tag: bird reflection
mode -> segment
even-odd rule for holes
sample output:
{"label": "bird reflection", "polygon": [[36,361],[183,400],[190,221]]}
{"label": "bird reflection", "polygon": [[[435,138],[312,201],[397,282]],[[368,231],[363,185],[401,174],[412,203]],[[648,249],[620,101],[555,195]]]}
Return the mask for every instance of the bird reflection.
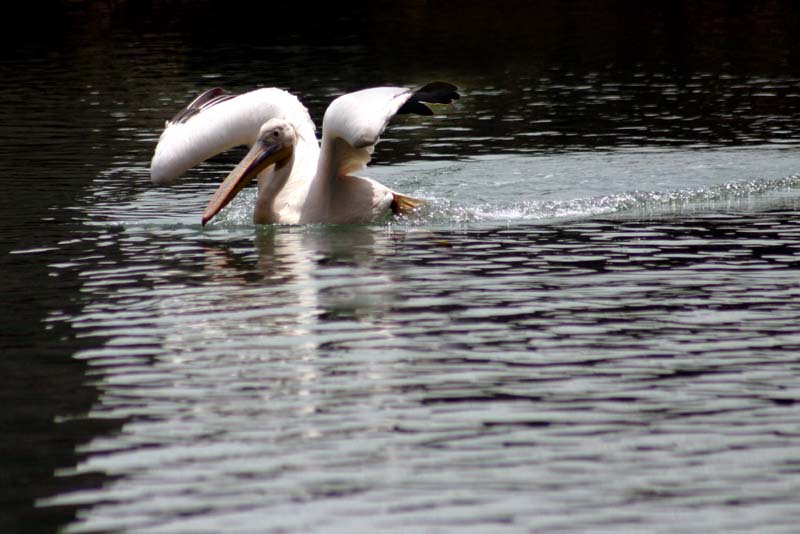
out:
{"label": "bird reflection", "polygon": [[248,298],[264,299],[270,302],[252,302],[254,307],[288,307],[301,306],[320,320],[365,317],[386,310],[394,300],[396,285],[390,269],[385,268],[387,261],[394,253],[405,234],[380,228],[353,226],[327,226],[323,227],[275,227],[259,228],[252,241],[252,249],[243,251],[242,242],[210,242],[205,244],[205,268],[217,283],[233,283],[245,287],[261,286],[271,288],[268,293],[247,293]]}

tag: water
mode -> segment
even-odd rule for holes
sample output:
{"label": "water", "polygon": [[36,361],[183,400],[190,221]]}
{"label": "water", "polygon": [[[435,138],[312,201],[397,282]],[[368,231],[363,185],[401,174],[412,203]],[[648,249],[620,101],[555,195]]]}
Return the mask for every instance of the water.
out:
{"label": "water", "polygon": [[[247,32],[203,30],[220,13],[212,2],[199,13],[153,6],[138,12],[117,8],[110,17],[75,6],[61,14],[73,26],[42,43],[24,40],[7,49],[0,66],[4,82],[2,252],[4,288],[0,525],[4,532],[451,532],[465,529],[484,532],[793,532],[799,516],[800,338],[800,159],[797,148],[800,73],[790,43],[797,9],[778,3],[754,12],[713,3],[655,23],[643,49],[620,48],[614,37],[627,18],[578,3],[564,10],[546,3],[528,19],[538,33],[519,28],[524,9],[498,21],[470,4],[451,21],[435,7],[341,15],[351,31],[317,41],[326,13],[305,33],[276,29],[275,42]],[[413,217],[362,226],[254,227],[250,222],[248,190],[204,230],[198,220],[214,188],[243,152],[224,155],[194,170],[175,189],[150,186],[147,166],[164,120],[205,87],[222,84],[236,91],[273,84],[298,92],[318,123],[332,96],[369,84],[425,82],[439,77],[459,84],[463,99],[434,118],[400,118],[387,132],[368,175],[429,203]],[[476,26],[503,24],[497,43],[518,48],[504,56],[469,38]],[[397,20],[383,37],[363,29],[386,19]],[[705,40],[670,30],[686,26],[717,38]],[[478,51],[493,60],[476,68]],[[622,13],[643,16],[630,5]]]}

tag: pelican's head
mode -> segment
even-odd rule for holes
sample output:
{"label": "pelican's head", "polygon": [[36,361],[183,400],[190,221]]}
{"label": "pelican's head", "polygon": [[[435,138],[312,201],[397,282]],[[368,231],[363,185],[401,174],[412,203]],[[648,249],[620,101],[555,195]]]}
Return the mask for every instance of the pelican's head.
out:
{"label": "pelican's head", "polygon": [[259,144],[274,150],[278,150],[282,148],[292,149],[296,143],[297,139],[297,134],[293,125],[289,122],[283,119],[273,118],[263,124],[260,129],[254,149]]}
{"label": "pelican's head", "polygon": [[283,167],[292,157],[297,138],[296,129],[288,122],[281,119],[271,119],[262,125],[257,138],[250,150],[223,182],[210,201],[203,214],[202,222],[203,226],[210,220],[262,171],[274,164],[277,170]]}

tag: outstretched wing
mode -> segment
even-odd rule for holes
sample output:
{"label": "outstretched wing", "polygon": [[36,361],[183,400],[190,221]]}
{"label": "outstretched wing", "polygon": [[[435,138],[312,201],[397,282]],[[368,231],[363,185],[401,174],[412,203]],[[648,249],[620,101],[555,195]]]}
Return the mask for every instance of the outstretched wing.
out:
{"label": "outstretched wing", "polygon": [[367,89],[343,95],[332,102],[326,111],[323,122],[323,137],[321,161],[326,167],[323,172],[333,172],[337,176],[346,176],[365,167],[369,160],[376,144],[391,118],[398,114],[408,114],[433,115],[433,111],[425,103],[449,104],[458,99],[459,95],[455,86],[444,82],[432,82],[419,89],[413,89],[398,87],[380,87]]}
{"label": "outstretched wing", "polygon": [[204,92],[167,122],[156,147],[151,163],[151,178],[154,183],[164,185],[173,183],[186,171],[199,163],[231,148],[241,145],[252,145],[256,140],[260,127],[271,118],[281,118],[293,124],[298,134],[298,151],[308,154],[308,160],[316,162],[319,146],[315,133],[315,127],[306,109],[294,95],[278,88],[263,88],[234,97],[218,87]]}

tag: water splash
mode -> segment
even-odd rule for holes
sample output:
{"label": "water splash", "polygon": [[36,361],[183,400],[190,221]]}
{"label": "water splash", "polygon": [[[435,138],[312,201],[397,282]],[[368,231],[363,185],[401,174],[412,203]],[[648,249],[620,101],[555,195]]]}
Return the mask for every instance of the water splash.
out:
{"label": "water splash", "polygon": [[437,223],[451,223],[460,224],[491,221],[524,221],[587,217],[629,212],[634,215],[696,212],[723,207],[727,209],[745,208],[753,201],[792,191],[800,188],[800,175],[793,175],[778,179],[723,183],[715,185],[660,191],[634,191],[598,196],[572,199],[539,201],[527,200],[499,204],[487,203],[470,206],[460,205],[452,200],[437,198],[427,199],[428,205],[417,213],[402,219],[406,223],[413,225]]}
{"label": "water splash", "polygon": [[[502,203],[488,202],[469,205],[448,199],[421,196],[428,204],[411,215],[398,217],[393,221],[404,225],[419,226],[434,224],[463,224],[489,222],[529,221],[589,217],[625,213],[633,215],[676,214],[723,208],[727,209],[746,208],[752,201],[800,189],[800,175],[793,175],[778,179],[731,182],[706,186],[660,191],[633,191],[614,194],[562,200],[525,200]],[[247,226],[252,224],[252,206],[255,201],[256,191],[252,188],[240,194],[225,210],[218,215],[212,226]]]}
{"label": "water splash", "polygon": [[[409,216],[387,220],[392,224],[416,226],[473,224],[487,222],[531,221],[604,216],[615,214],[649,217],[653,215],[693,213],[705,210],[740,210],[767,206],[778,199],[797,202],[800,175],[792,174],[800,163],[793,151],[767,149],[746,150],[662,151],[630,151],[517,158],[480,158],[470,162],[445,165],[424,163],[370,168],[370,176],[391,187],[425,200],[426,207]],[[88,211],[92,220],[127,225],[155,224],[197,227],[203,210],[213,189],[207,182],[195,183],[187,182],[171,188],[146,188],[130,196],[131,173],[140,183],[146,180],[145,169],[137,173],[129,170],[100,176],[86,197],[91,203]],[[252,205],[258,194],[254,186],[243,191],[208,225],[212,228],[252,227]],[[221,174],[222,165],[205,170],[210,174]]]}
{"label": "water splash", "polygon": [[230,205],[221,211],[210,224],[219,225],[234,226],[253,225],[253,211],[257,196],[257,187],[250,187],[244,190],[231,201]]}

